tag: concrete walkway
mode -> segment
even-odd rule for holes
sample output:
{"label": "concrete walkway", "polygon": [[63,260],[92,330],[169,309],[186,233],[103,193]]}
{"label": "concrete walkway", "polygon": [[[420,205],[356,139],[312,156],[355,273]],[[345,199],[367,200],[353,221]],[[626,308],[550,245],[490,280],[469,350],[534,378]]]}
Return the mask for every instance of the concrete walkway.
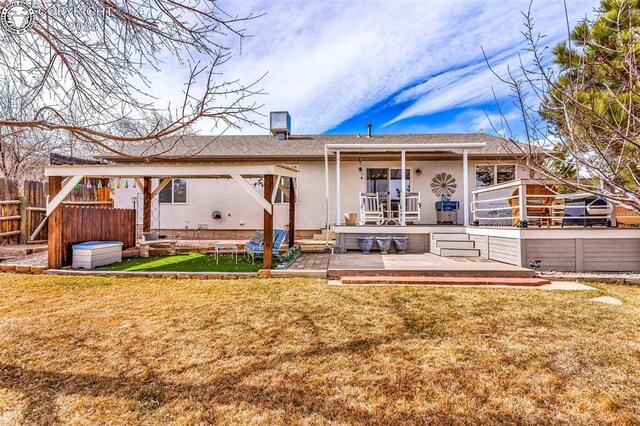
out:
{"label": "concrete walkway", "polygon": [[349,253],[345,254],[331,254],[327,275],[331,277],[366,275],[406,275],[435,276],[498,277],[533,277],[535,272],[529,269],[506,264],[481,258],[461,257],[442,257],[431,253],[419,254],[408,254],[404,255],[394,254],[381,255],[376,253],[366,255],[359,253]]}

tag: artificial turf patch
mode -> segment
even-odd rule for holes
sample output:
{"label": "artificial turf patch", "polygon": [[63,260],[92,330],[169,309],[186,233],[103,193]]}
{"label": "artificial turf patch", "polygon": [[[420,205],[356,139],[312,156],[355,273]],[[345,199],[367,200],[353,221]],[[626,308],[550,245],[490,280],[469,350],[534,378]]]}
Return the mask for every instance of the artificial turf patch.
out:
{"label": "artificial turf patch", "polygon": [[262,268],[262,260],[257,260],[253,264],[239,255],[237,265],[235,262],[235,257],[228,255],[220,255],[217,265],[214,256],[195,252],[188,252],[174,255],[168,255],[154,256],[146,258],[131,258],[127,259],[122,262],[95,268],[98,271],[130,271],[149,272],[153,271],[164,272],[256,272]]}

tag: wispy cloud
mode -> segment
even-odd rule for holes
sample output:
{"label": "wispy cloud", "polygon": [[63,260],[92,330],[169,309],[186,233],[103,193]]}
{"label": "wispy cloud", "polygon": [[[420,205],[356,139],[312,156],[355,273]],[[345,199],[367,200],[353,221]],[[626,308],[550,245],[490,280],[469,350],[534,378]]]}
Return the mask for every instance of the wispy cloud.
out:
{"label": "wispy cloud", "polygon": [[[486,0],[308,1],[224,0],[220,5],[235,15],[267,12],[266,16],[246,24],[247,31],[255,36],[243,42],[242,56],[238,51],[239,40],[228,39],[234,47],[234,57],[224,68],[226,78],[238,78],[247,83],[268,72],[262,84],[268,95],[264,96],[265,112],[272,110],[289,110],[292,114],[294,131],[299,134],[323,132],[385,100],[397,105],[407,105],[390,123],[455,108],[477,106],[492,99],[492,86],[496,86],[497,96],[506,96],[505,88],[498,88],[494,77],[484,64],[481,46],[496,63],[497,69],[504,70],[508,64],[517,64],[517,51],[522,45],[522,11],[529,7],[529,0]],[[566,32],[562,2],[555,0],[534,0],[534,12],[540,31],[550,35],[549,39],[560,39]],[[572,0],[570,20],[575,21],[597,5],[597,0]],[[180,70],[175,69],[157,78],[166,86],[159,90],[163,98],[171,97],[169,79],[180,79]],[[261,129],[244,129],[254,133]]]}

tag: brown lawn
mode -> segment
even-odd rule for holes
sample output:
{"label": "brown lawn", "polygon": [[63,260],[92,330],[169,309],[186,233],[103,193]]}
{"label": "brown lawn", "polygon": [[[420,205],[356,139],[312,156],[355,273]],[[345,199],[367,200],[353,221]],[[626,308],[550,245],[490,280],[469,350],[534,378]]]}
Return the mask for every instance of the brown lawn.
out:
{"label": "brown lawn", "polygon": [[[631,424],[640,422],[640,287],[600,286],[597,292],[549,292],[508,289],[361,287],[332,287],[319,280],[285,279],[278,280],[210,281],[24,276],[1,274],[0,279],[0,424],[235,424],[538,424]],[[602,305],[587,300],[598,295],[610,295],[625,301],[623,306]]]}

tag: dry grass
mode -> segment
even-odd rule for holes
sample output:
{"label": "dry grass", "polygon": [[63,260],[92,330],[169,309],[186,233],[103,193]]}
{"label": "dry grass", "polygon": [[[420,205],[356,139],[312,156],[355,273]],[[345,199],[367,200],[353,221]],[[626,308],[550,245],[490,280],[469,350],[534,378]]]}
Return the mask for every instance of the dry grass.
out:
{"label": "dry grass", "polygon": [[[19,276],[3,274],[0,279],[0,423],[143,424],[390,424],[413,423],[450,424],[619,424],[640,422],[640,287],[602,286],[599,292],[544,292],[531,290],[373,287],[331,287],[318,280],[175,281],[161,280]],[[586,300],[599,294],[608,294],[624,300],[624,306],[602,305]]]}

